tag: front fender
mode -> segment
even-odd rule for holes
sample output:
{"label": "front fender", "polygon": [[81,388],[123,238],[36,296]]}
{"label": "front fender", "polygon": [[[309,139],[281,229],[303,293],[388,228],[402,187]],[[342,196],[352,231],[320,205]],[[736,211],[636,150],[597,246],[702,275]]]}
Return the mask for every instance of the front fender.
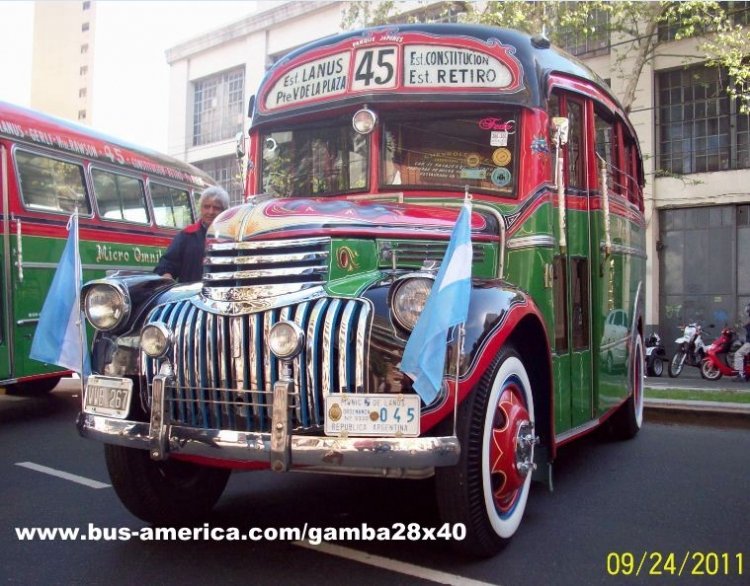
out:
{"label": "front fender", "polygon": [[[503,281],[495,279],[482,280],[474,279],[472,285],[463,349],[459,361],[459,402],[464,399],[490,364],[495,355],[524,318],[530,318],[539,323],[539,330],[544,331],[540,312],[525,292]],[[373,311],[372,333],[369,359],[371,392],[411,392],[412,381],[398,369],[409,334],[398,325],[392,315],[389,303],[389,291],[393,281],[384,280],[374,284],[361,295],[372,302]],[[452,412],[455,388],[455,342],[448,344],[448,356],[446,363],[447,392],[443,392],[436,401],[423,409],[423,429],[428,429]],[[549,346],[545,334],[544,339],[535,341],[549,364]]]}
{"label": "front fender", "polygon": [[92,286],[103,283],[115,285],[125,293],[130,309],[129,314],[122,324],[110,331],[96,331],[92,343],[92,369],[94,373],[116,376],[138,375],[137,359],[140,328],[148,313],[155,305],[178,298],[196,295],[200,290],[200,283],[180,285],[174,281],[152,273],[115,273],[107,277],[87,282],[82,288],[82,299]]}

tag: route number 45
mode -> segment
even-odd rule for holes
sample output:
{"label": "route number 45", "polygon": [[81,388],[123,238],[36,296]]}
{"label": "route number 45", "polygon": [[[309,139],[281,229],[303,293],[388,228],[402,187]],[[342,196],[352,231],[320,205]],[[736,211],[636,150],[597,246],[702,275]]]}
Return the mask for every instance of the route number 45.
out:
{"label": "route number 45", "polygon": [[353,90],[381,89],[392,88],[396,86],[396,76],[397,54],[395,46],[375,49],[371,48],[357,51],[355,58],[355,71],[352,86]]}

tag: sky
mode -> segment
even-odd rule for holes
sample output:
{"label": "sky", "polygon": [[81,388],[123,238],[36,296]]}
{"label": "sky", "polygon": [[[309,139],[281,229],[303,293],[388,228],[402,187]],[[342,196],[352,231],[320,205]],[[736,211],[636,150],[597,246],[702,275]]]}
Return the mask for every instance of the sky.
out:
{"label": "sky", "polygon": [[[236,0],[216,1],[181,0],[167,1],[141,0],[102,0],[97,3],[94,113],[91,125],[100,131],[130,142],[165,153],[169,152],[167,125],[169,74],[165,51],[183,41],[238,20],[254,12],[257,2]],[[34,1],[0,0],[0,100],[30,106],[30,90]]]}

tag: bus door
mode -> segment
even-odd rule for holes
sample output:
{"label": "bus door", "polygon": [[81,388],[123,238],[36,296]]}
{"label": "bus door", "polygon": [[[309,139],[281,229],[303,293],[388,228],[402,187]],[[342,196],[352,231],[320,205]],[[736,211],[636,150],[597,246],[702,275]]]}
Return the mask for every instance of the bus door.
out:
{"label": "bus door", "polygon": [[11,288],[10,283],[11,270],[10,249],[10,222],[8,209],[9,203],[9,191],[10,187],[8,171],[10,163],[9,158],[9,151],[5,145],[0,144],[0,215],[2,223],[2,237],[0,241],[0,297],[0,380],[11,378],[13,373],[11,368],[12,360],[12,345],[9,340],[9,324],[12,320],[10,313],[11,302],[10,295]]}
{"label": "bus door", "polygon": [[561,148],[565,194],[565,206],[558,206],[556,214],[564,214],[564,222],[560,222],[565,234],[555,260],[555,281],[557,377],[561,390],[559,397],[570,397],[570,401],[563,401],[556,416],[561,423],[576,427],[593,419],[593,382],[594,369],[591,339],[592,320],[591,299],[592,288],[591,223],[591,201],[589,197],[590,184],[586,124],[586,104],[583,99],[561,93],[553,95],[551,103],[552,116],[561,116],[568,119],[567,144]]}

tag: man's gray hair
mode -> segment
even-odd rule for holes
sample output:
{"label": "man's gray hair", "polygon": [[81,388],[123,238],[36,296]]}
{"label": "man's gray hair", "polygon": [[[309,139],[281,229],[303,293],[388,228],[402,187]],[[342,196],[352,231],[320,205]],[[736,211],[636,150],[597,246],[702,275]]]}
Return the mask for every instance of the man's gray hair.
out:
{"label": "man's gray hair", "polygon": [[214,199],[221,203],[225,210],[229,208],[230,204],[230,199],[228,194],[224,189],[219,186],[210,186],[201,193],[198,204],[200,208],[206,199]]}

